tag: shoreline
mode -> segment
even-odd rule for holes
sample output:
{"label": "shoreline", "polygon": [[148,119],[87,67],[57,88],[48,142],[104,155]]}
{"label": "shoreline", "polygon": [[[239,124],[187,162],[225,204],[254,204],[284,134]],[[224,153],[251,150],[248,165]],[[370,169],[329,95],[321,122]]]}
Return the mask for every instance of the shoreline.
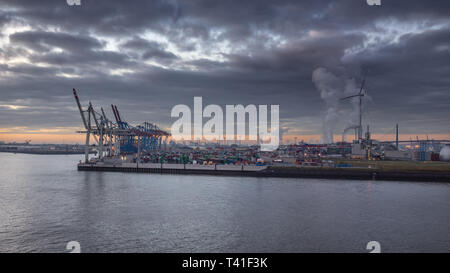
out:
{"label": "shoreline", "polygon": [[264,177],[285,178],[314,178],[348,180],[375,180],[398,181],[423,182],[450,182],[450,173],[446,172],[408,171],[392,171],[370,168],[362,168],[358,167],[352,168],[310,167],[282,166],[248,166],[210,165],[158,164],[144,164],[128,163],[124,165],[111,165],[105,164],[101,165],[81,163],[77,167],[78,171],[117,172],[149,173],[170,174],[197,175],[230,176]]}
{"label": "shoreline", "polygon": [[[42,155],[83,155],[85,154],[84,151],[74,151],[56,150],[45,150],[31,151],[27,151],[19,150],[21,151],[4,150],[0,150],[0,153],[19,154],[23,154]],[[94,152],[90,152],[89,154],[95,154]]]}

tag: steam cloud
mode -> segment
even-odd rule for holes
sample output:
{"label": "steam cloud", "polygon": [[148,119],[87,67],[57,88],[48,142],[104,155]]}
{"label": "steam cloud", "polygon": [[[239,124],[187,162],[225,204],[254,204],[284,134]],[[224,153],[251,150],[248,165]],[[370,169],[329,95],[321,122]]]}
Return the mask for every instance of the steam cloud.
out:
{"label": "steam cloud", "polygon": [[[325,68],[321,67],[313,71],[312,80],[320,94],[321,98],[325,103],[326,109],[324,117],[323,132],[322,143],[332,143],[335,130],[337,124],[340,120],[342,115],[340,111],[339,112],[341,98],[348,96],[357,94],[359,90],[354,79],[347,79],[345,80],[335,75]],[[350,114],[346,113],[346,124],[345,128],[350,128],[358,125],[359,121],[359,101],[357,97],[351,99],[352,109]]]}

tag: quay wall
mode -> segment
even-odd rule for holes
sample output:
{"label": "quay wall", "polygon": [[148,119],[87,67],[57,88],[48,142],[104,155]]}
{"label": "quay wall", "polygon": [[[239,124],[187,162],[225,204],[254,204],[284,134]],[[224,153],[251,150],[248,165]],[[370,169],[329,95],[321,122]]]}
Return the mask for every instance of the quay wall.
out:
{"label": "quay wall", "polygon": [[270,177],[293,178],[313,178],[357,180],[378,180],[411,181],[450,182],[450,173],[444,172],[387,171],[384,171],[371,168],[347,168],[315,167],[297,167],[238,165],[204,165],[147,163],[139,164],[133,163],[111,164],[99,163],[95,164],[81,163],[77,165],[79,171],[125,172],[146,173],[175,174],[181,174],[233,176]]}

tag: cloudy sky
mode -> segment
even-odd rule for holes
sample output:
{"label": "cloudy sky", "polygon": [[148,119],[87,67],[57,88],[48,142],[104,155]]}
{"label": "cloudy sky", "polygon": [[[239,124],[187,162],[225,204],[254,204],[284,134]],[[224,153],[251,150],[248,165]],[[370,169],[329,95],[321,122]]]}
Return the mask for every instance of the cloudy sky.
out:
{"label": "cloudy sky", "polygon": [[[413,135],[450,138],[450,1],[399,0],[382,2],[380,7],[368,6],[365,0],[340,1],[258,0],[188,0],[143,1],[81,0],[82,6],[68,6],[65,0],[0,0],[0,140],[29,138],[36,141],[69,141],[81,123],[71,92],[73,87],[77,88],[83,104],[91,100],[94,106],[102,106],[110,112],[110,103],[117,104],[123,117],[131,123],[154,122],[167,129],[175,119],[170,118],[171,107],[179,103],[193,105],[193,96],[203,96],[203,104],[280,104],[280,118],[285,136],[294,135],[306,140],[321,138],[327,105],[312,80],[313,71],[322,67],[341,81],[353,80],[356,90],[365,74],[367,98],[364,113],[364,124],[370,122],[371,129],[380,137],[390,137],[397,122],[405,139]],[[339,103],[335,132],[338,136],[347,124],[352,107],[351,102]]]}

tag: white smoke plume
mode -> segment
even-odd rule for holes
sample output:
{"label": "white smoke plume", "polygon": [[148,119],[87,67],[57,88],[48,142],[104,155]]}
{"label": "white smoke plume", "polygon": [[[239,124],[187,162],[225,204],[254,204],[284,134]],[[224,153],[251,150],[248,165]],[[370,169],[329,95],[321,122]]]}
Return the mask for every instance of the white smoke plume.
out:
{"label": "white smoke plume", "polygon": [[339,106],[340,100],[343,96],[343,90],[344,88],[342,80],[326,69],[321,67],[315,70],[312,75],[312,79],[317,89],[320,93],[321,99],[325,102],[326,106],[326,110],[324,120],[323,136],[322,141],[324,143],[333,143],[333,133],[335,129],[336,124],[339,119]]}
{"label": "white smoke plume", "polygon": [[[354,97],[350,99],[352,107],[350,113],[346,112],[344,117],[340,109],[340,102],[342,98],[358,94],[360,90],[360,86],[357,86],[355,79],[344,79],[337,76],[330,72],[325,68],[320,67],[313,72],[312,79],[317,89],[320,93],[322,100],[325,102],[326,108],[324,120],[322,143],[333,143],[333,137],[337,124],[341,119],[346,120],[346,124],[344,128],[339,128],[343,131],[347,128],[353,128],[359,124],[359,97]],[[366,93],[363,98],[363,106],[370,98]]]}

